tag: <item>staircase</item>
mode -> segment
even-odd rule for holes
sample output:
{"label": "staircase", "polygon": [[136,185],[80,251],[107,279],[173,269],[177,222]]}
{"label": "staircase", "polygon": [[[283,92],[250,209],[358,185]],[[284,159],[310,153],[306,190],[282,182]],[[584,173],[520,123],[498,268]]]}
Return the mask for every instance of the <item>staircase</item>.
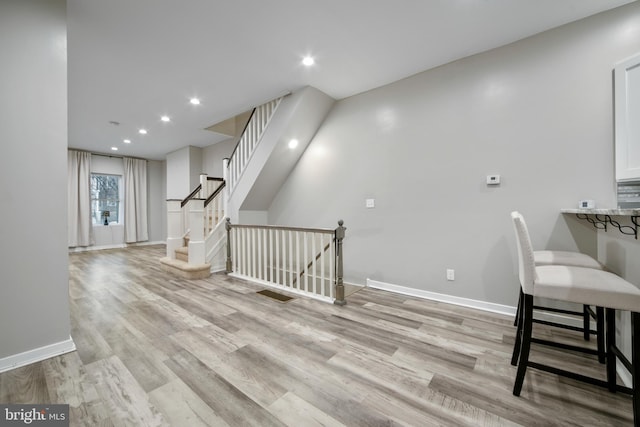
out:
{"label": "staircase", "polygon": [[187,279],[199,279],[209,277],[212,270],[211,261],[215,259],[215,253],[211,255],[211,251],[220,252],[219,246],[223,238],[224,203],[226,183],[222,178],[212,178],[202,173],[200,179],[200,185],[183,200],[167,200],[168,212],[169,238],[167,242],[167,256],[160,260],[161,266],[164,270],[179,277]]}
{"label": "staircase", "polygon": [[[241,210],[266,210],[311,140],[334,103],[332,98],[312,87],[306,87],[296,92],[271,101],[255,108],[234,152],[224,165],[224,179],[217,188],[206,187],[201,175],[201,185],[184,200],[167,200],[168,237],[167,242],[167,256],[161,259],[162,268],[183,278],[192,279],[208,277],[211,271],[224,271],[227,260],[227,235],[223,219],[228,218],[236,224]],[[290,138],[298,139],[296,150],[288,149]]]}
{"label": "staircase", "polygon": [[165,257],[160,259],[161,266],[163,270],[178,277],[189,280],[202,279],[209,277],[211,273],[211,263],[195,264],[188,263],[188,242],[185,246],[175,249],[175,258]]}

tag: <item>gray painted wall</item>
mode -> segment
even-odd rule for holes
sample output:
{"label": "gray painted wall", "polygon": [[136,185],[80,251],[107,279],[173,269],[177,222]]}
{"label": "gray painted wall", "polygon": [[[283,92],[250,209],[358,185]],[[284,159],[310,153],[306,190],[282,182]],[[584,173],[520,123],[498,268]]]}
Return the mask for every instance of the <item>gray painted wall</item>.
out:
{"label": "gray painted wall", "polygon": [[0,259],[0,358],[31,350],[70,339],[68,294],[67,207],[66,199],[67,177],[67,79],[66,52],[66,2],[62,0],[3,0],[0,4],[0,49],[3,65],[0,69],[0,135],[4,152],[0,158],[0,194],[4,207],[0,224],[2,255]]}
{"label": "gray painted wall", "polygon": [[189,157],[189,151],[187,146],[181,149],[167,154],[166,159],[166,178],[167,182],[166,191],[167,189],[166,198],[169,199],[184,199],[189,193],[190,177],[189,166],[190,168]]}
{"label": "gray painted wall", "polygon": [[185,197],[194,189],[200,184],[200,176],[203,172],[202,165],[202,148],[198,147],[190,146],[188,147],[189,157],[189,187],[186,193],[182,196]]}
{"label": "gray painted wall", "polygon": [[148,182],[147,181],[148,188],[148,222],[149,242],[157,242],[166,241],[166,178],[165,173],[166,169],[165,162],[161,161],[147,160]]}
{"label": "gray painted wall", "polygon": [[216,177],[223,178],[223,159],[230,157],[237,143],[237,138],[231,138],[222,142],[211,145],[202,149],[202,171],[212,177]]}
{"label": "gray painted wall", "polygon": [[202,149],[198,147],[188,146],[167,154],[166,161],[167,199],[184,199],[200,183],[199,178],[202,171]]}
{"label": "gray painted wall", "polygon": [[[613,63],[640,51],[640,4],[634,3],[482,54],[476,55],[338,102],[274,200],[268,212],[269,224],[334,227],[338,219],[344,219],[347,232],[345,243],[345,280],[362,284],[369,278],[412,288],[514,306],[517,295],[515,245],[509,212],[518,209],[527,217],[535,248],[579,249],[597,256],[596,232],[561,215],[560,208],[575,207],[579,199],[595,199],[600,207],[614,207],[612,75]],[[484,184],[487,174],[502,174],[502,184],[493,188]],[[446,281],[445,269],[456,269],[456,281]],[[376,209],[365,209],[365,198],[375,198]]]}

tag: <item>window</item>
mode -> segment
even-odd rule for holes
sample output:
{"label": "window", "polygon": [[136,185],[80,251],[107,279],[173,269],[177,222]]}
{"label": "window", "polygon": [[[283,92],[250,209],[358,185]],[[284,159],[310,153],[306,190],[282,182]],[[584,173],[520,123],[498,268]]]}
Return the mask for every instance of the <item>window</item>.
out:
{"label": "window", "polygon": [[117,175],[95,174],[91,174],[91,207],[92,221],[94,225],[104,224],[106,222],[110,224],[115,223],[121,223],[121,177]]}

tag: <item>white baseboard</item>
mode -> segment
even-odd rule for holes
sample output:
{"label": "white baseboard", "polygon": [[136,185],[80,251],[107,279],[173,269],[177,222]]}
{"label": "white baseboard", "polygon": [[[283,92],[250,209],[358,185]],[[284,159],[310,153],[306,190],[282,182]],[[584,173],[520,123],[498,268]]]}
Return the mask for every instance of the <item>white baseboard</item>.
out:
{"label": "white baseboard", "polygon": [[213,273],[217,273],[226,271],[226,264],[212,264],[211,268],[211,272]]}
{"label": "white baseboard", "polygon": [[[385,290],[405,295],[457,305],[505,315],[514,317],[516,312],[516,307],[512,306],[497,304],[484,301],[476,300],[438,293],[377,281],[367,278],[366,286],[381,290]],[[582,321],[578,318],[550,312],[536,311],[534,318],[577,327],[582,327]]]}
{"label": "white baseboard", "polygon": [[510,316],[515,316],[516,311],[516,307],[492,303],[449,295],[432,292],[388,283],[378,281],[367,278],[366,286],[377,289],[389,291],[405,295],[457,305]]}
{"label": "white baseboard", "polygon": [[68,340],[67,340],[41,347],[17,354],[0,359],[0,373],[24,366],[50,358],[74,351],[77,349],[73,340],[70,336]]}

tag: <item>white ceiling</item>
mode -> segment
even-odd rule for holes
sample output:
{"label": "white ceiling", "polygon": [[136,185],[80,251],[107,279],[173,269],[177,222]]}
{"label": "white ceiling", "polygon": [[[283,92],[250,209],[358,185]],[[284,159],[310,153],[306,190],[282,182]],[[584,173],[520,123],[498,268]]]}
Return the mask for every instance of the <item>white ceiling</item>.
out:
{"label": "white ceiling", "polygon": [[[188,145],[203,147],[224,140],[225,136],[209,132],[205,128],[289,91],[311,85],[338,99],[366,91],[460,58],[501,46],[563,24],[634,1],[627,0],[183,0],[68,0],[69,147],[97,152],[164,160],[166,154]],[[308,69],[300,64],[302,57],[309,54],[315,56],[316,64]],[[198,106],[189,105],[188,99],[197,95],[203,102]],[[159,121],[162,114],[169,115],[173,121],[167,124]],[[144,137],[136,132],[143,126],[150,132]],[[123,138],[131,138],[132,144],[123,144]]]}

